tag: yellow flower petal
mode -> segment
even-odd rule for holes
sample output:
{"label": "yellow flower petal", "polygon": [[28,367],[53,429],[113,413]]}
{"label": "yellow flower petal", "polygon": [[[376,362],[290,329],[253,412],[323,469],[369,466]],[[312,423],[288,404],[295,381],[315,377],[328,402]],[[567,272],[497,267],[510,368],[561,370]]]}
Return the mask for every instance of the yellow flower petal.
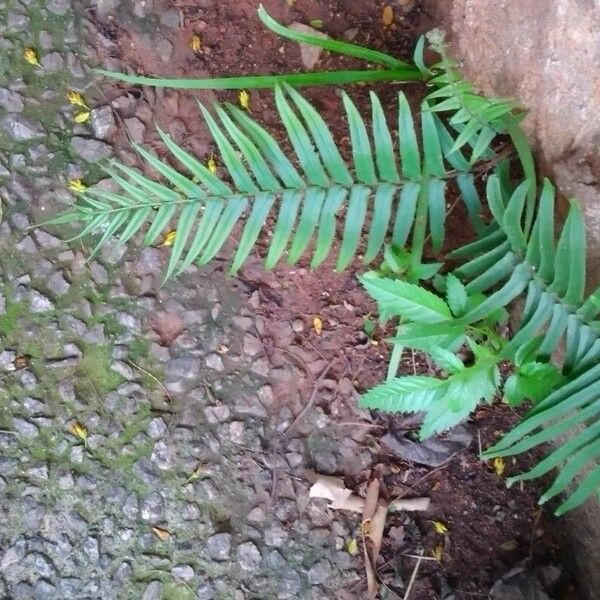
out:
{"label": "yellow flower petal", "polygon": [[439,521],[432,521],[435,530],[438,534],[442,535],[446,534],[449,530],[447,526],[443,522]]}
{"label": "yellow flower petal", "polygon": [[81,179],[71,179],[68,183],[68,189],[69,189],[74,192],[79,193],[83,192],[89,187],[83,183]]}
{"label": "yellow flower petal", "polygon": [[502,476],[504,474],[506,463],[505,465],[505,460],[501,457],[496,457],[493,461],[493,467],[495,472],[498,476]]}
{"label": "yellow flower petal", "polygon": [[217,165],[216,161],[212,155],[208,159],[207,163],[207,167],[210,172],[214,174],[218,173],[217,172]]}
{"label": "yellow flower petal", "polygon": [[69,427],[70,432],[76,437],[77,437],[85,442],[88,436],[88,431],[86,427],[78,421],[74,421]]}
{"label": "yellow flower petal", "polygon": [[168,232],[167,232],[164,239],[162,243],[159,247],[162,246],[170,246],[174,243],[176,236],[176,230],[172,230]]}
{"label": "yellow flower petal", "polygon": [[36,51],[32,48],[26,48],[23,53],[23,56],[26,62],[35,66],[41,67],[38,58]]}
{"label": "yellow flower petal", "polygon": [[241,90],[239,93],[238,99],[239,103],[242,108],[247,110],[249,109],[250,97],[249,93],[245,90]]}
{"label": "yellow flower petal", "polygon": [[86,103],[83,97],[79,92],[74,90],[70,90],[67,94],[67,98],[70,104],[81,107],[87,109],[89,108]]}
{"label": "yellow flower petal", "polygon": [[163,541],[167,540],[171,537],[171,533],[168,531],[162,528],[155,526],[151,526],[153,533]]}
{"label": "yellow flower petal", "polygon": [[313,327],[315,331],[316,334],[319,335],[321,334],[323,328],[323,324],[321,319],[317,316],[316,315],[313,319]]}
{"label": "yellow flower petal", "polygon": [[190,46],[194,53],[198,53],[200,52],[202,47],[202,43],[201,39],[199,35],[195,34],[196,35],[193,35],[190,41]]}
{"label": "yellow flower petal", "polygon": [[90,119],[90,113],[89,111],[85,111],[75,115],[74,118],[75,122],[79,124],[84,123]]}

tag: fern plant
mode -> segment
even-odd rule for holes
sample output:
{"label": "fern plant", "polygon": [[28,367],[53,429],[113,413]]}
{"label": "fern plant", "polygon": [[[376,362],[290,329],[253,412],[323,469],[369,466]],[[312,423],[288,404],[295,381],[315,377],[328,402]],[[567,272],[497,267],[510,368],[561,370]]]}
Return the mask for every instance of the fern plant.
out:
{"label": "fern plant", "polygon": [[[221,178],[162,131],[158,131],[169,157],[165,159],[136,144],[137,153],[159,176],[154,179],[115,161],[105,168],[119,188],[118,193],[91,187],[81,194],[74,209],[50,223],[83,221],[79,237],[100,231],[96,250],[111,239],[123,244],[143,230],[145,244],[153,244],[164,230],[177,229],[164,279],[177,275],[193,263],[204,264],[213,258],[230,238],[239,237],[230,270],[239,270],[265,228],[271,236],[265,262],[271,268],[285,255],[290,265],[312,251],[311,267],[321,264],[336,245],[336,269],[344,269],[360,251],[366,265],[383,254],[390,278],[372,272],[360,278],[369,293],[378,301],[381,318],[400,318],[386,384],[369,391],[361,401],[364,407],[405,412],[424,412],[423,438],[465,420],[480,401],[490,402],[499,389],[513,406],[530,399],[535,406],[514,429],[485,454],[486,458],[520,453],[563,435],[571,436],[529,472],[513,478],[510,482],[538,477],[557,467],[562,469],[542,501],[569,489],[572,483],[600,453],[600,346],[599,333],[600,290],[584,301],[585,271],[584,225],[578,205],[573,203],[557,244],[554,237],[554,189],[545,181],[538,201],[534,163],[513,102],[483,98],[460,75],[453,60],[446,55],[443,38],[436,32],[429,36],[430,45],[440,56],[440,62],[428,67],[423,58],[425,39],[420,38],[411,64],[372,49],[295,32],[274,21],[261,6],[258,16],[276,34],[378,64],[378,69],[185,80],[162,79],[104,73],[128,83],[196,89],[274,88],[275,102],[295,158],[289,157],[271,135],[245,112],[229,104],[215,105],[213,113],[199,106],[220,153],[226,176]],[[292,86],[372,81],[409,81],[424,80],[432,89],[423,102],[415,125],[406,97],[399,92],[396,124],[390,127],[378,97],[371,92],[371,119],[365,119],[346,93],[342,98],[349,130],[352,160],[345,161],[321,115]],[[439,258],[444,244],[448,182],[455,184],[478,239],[446,256],[463,263],[450,274],[438,275],[445,263],[423,263],[426,246]],[[415,376],[395,378],[403,347],[425,350],[446,375],[437,377]],[[558,514],[577,506],[600,485],[600,467],[595,466],[558,510]],[[513,189],[508,162],[500,160],[494,142],[500,134],[508,136],[518,157],[522,183]],[[507,309],[522,293],[526,298],[519,327],[510,341],[497,334],[497,325],[506,319]],[[493,218],[488,224],[482,217],[484,206],[475,183],[476,174],[489,172],[485,202]],[[498,365],[511,362],[514,372],[503,385]],[[437,294],[418,282],[434,278]],[[562,345],[565,349],[563,360],[551,360]],[[337,222],[343,223],[337,248]],[[469,357],[459,359],[458,350]]]}
{"label": "fern plant", "polygon": [[[361,277],[362,284],[377,302],[382,318],[401,317],[404,323],[393,343],[427,352],[447,376],[404,376],[371,389],[360,401],[363,407],[403,412],[425,412],[421,434],[423,438],[453,426],[465,419],[481,400],[490,402],[501,387],[498,365],[510,360],[515,370],[504,385],[504,396],[513,407],[530,398],[535,404],[518,425],[483,455],[487,458],[514,455],[563,437],[568,440],[528,472],[509,479],[509,484],[542,476],[555,468],[561,469],[553,484],[539,501],[544,502],[564,491],[600,456],[600,329],[598,321],[600,289],[584,300],[585,276],[585,230],[580,206],[573,201],[556,245],[554,235],[554,187],[546,180],[541,191],[537,214],[529,235],[524,230],[527,183],[522,183],[513,192],[503,167],[487,181],[487,198],[496,226],[476,241],[452,252],[450,258],[469,260],[437,282],[444,296],[421,286],[372,274]],[[600,486],[600,467],[594,466],[556,511],[559,515],[579,505]],[[496,334],[495,326],[507,316],[505,309],[524,292],[525,298],[518,330],[509,341]],[[465,342],[473,355],[468,365],[454,354]],[[564,345],[564,357],[554,365],[551,360]]]}

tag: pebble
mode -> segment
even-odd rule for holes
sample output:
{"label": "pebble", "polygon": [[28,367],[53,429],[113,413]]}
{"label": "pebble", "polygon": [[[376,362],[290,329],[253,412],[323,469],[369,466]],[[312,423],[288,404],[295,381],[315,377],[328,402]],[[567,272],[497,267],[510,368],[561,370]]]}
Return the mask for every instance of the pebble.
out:
{"label": "pebble", "polygon": [[53,52],[43,56],[40,61],[41,64],[45,71],[49,73],[60,71],[64,68],[64,60],[59,52]]}
{"label": "pebble", "polygon": [[30,306],[30,310],[35,313],[41,313],[50,311],[54,309],[54,306],[51,300],[36,290],[31,290],[29,294]]}
{"label": "pebble", "polygon": [[13,114],[9,114],[0,119],[0,127],[15,141],[20,142],[24,142],[40,138],[44,136],[44,132],[40,125],[20,115]]}
{"label": "pebble", "polygon": [[250,573],[255,573],[260,571],[261,563],[262,558],[260,552],[255,544],[251,542],[246,542],[239,545],[237,549],[237,555],[238,563],[241,569]]}
{"label": "pebble", "polygon": [[90,117],[90,123],[95,136],[100,139],[105,139],[111,136],[116,130],[116,124],[112,109],[109,105],[105,105],[92,109]]}
{"label": "pebble", "polygon": [[206,546],[209,556],[213,559],[219,561],[224,561],[230,559],[231,535],[226,533],[221,533],[211,536],[206,542]]}
{"label": "pebble", "polygon": [[140,144],[144,141],[146,127],[142,121],[136,117],[132,117],[124,120],[125,126],[133,142]]}
{"label": "pebble", "polygon": [[84,160],[91,163],[96,163],[110,156],[112,152],[112,147],[105,143],[95,139],[76,136],[71,139],[71,146],[77,155]]}
{"label": "pebble", "polygon": [[7,112],[14,113],[19,113],[23,111],[24,105],[23,99],[21,95],[6,88],[0,88],[0,104]]}

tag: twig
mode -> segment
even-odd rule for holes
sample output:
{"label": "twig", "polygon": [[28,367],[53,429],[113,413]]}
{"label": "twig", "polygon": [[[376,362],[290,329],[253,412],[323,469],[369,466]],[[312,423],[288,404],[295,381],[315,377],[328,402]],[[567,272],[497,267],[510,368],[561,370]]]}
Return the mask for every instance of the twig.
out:
{"label": "twig", "polygon": [[169,400],[170,405],[173,403],[173,399],[169,392],[162,382],[154,375],[130,359],[127,359],[127,362],[132,366],[147,375],[152,379],[162,388]]}
{"label": "twig", "polygon": [[531,563],[533,556],[533,549],[535,541],[535,533],[543,512],[543,508],[539,508],[535,521],[533,525],[530,541],[529,554],[529,560]]}
{"label": "twig", "polygon": [[422,550],[417,557],[417,561],[414,568],[405,593],[403,600],[408,600],[411,591],[413,586],[422,560],[423,561]]}
{"label": "twig", "polygon": [[306,404],[304,407],[287,428],[282,432],[281,437],[286,437],[314,404],[319,388],[320,383],[323,381],[330,370],[335,359],[334,358],[327,364],[315,382],[312,391]]}

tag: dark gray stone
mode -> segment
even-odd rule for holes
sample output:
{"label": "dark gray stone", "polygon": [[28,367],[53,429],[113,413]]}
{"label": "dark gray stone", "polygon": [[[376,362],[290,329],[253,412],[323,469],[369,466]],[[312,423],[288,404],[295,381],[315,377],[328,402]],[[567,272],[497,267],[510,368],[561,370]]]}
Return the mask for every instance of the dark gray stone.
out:
{"label": "dark gray stone", "polygon": [[0,88],[0,104],[7,112],[14,113],[21,113],[24,107],[24,103],[21,95],[6,88]]}
{"label": "dark gray stone", "polygon": [[100,139],[105,139],[113,134],[116,130],[116,124],[112,108],[107,105],[92,109],[90,117],[90,123],[96,137]]}
{"label": "dark gray stone", "polygon": [[14,114],[9,114],[0,119],[0,125],[5,132],[15,141],[29,141],[43,137],[45,134],[40,125],[20,115]]}
{"label": "dark gray stone", "polygon": [[212,536],[206,541],[206,546],[209,556],[213,559],[219,561],[224,561],[230,558],[231,539],[231,535],[226,533],[220,533]]}
{"label": "dark gray stone", "polygon": [[95,139],[87,138],[77,136],[71,139],[71,145],[76,154],[85,161],[92,163],[98,162],[110,156],[112,152],[112,147],[105,143]]}

